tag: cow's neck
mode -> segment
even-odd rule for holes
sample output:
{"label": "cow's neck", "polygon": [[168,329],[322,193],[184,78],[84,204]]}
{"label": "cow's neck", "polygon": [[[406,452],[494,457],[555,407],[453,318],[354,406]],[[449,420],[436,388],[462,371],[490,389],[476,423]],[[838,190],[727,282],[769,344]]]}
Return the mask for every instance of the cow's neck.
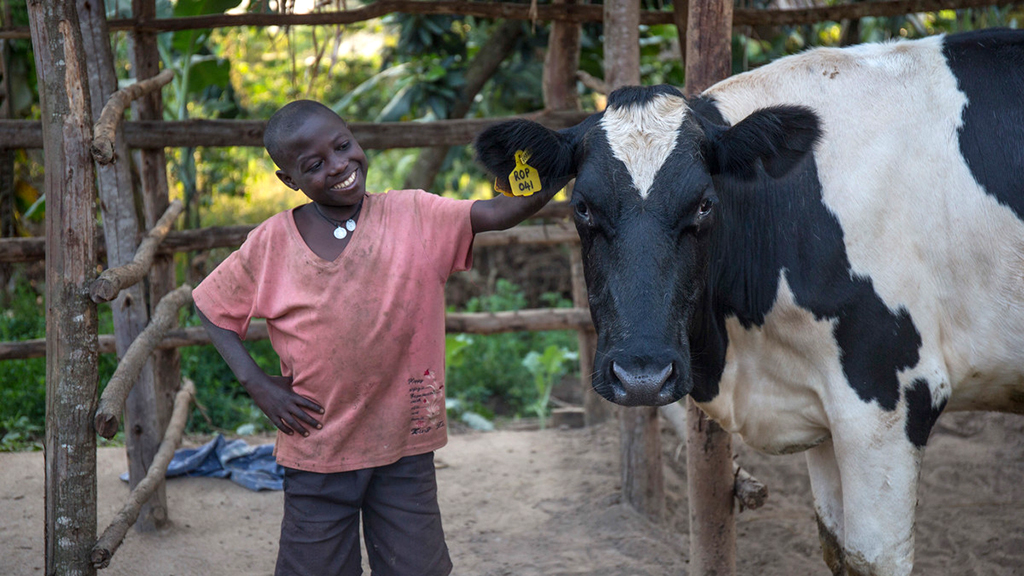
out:
{"label": "cow's neck", "polygon": [[[697,401],[707,402],[717,394],[728,342],[725,327],[726,318],[735,318],[745,327],[763,326],[777,296],[781,271],[805,277],[821,262],[817,258],[805,259],[806,252],[797,248],[799,240],[818,233],[814,228],[826,225],[821,216],[824,210],[813,157],[808,157],[785,178],[774,181],[763,174],[752,182],[725,176],[715,177],[715,184],[720,200],[719,221],[712,232],[707,282],[700,309],[700,317],[695,319],[691,336],[695,379],[693,396]],[[841,250],[841,237],[837,247]]]}

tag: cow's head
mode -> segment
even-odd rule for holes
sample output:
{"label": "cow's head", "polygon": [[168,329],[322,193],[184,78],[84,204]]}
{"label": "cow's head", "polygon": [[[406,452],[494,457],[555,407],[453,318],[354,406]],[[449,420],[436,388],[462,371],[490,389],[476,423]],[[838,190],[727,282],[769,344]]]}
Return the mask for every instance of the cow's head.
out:
{"label": "cow's head", "polygon": [[784,174],[811,149],[819,131],[812,113],[795,107],[759,110],[730,129],[695,114],[679,91],[667,86],[622,88],[609,95],[607,109],[574,127],[557,132],[521,119],[488,127],[476,140],[478,159],[502,184],[514,167],[516,150],[530,150],[530,164],[546,178],[577,177],[570,202],[580,238],[591,312],[598,336],[593,387],[605,398],[621,405],[664,405],[684,397],[693,388],[690,335],[705,291],[712,229],[722,224],[721,203],[713,178],[720,172],[747,178]]}

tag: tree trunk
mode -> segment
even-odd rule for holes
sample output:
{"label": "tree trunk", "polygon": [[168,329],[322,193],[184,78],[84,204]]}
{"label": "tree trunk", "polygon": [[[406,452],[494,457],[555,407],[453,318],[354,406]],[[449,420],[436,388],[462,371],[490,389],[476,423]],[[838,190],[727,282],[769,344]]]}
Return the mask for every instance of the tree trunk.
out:
{"label": "tree trunk", "polygon": [[[157,350],[152,359],[153,386],[151,390],[133,389],[126,406],[125,435],[129,461],[130,484],[133,489],[145,476],[159,445],[170,418],[174,395],[179,385],[180,377],[179,355],[177,350]],[[142,188],[145,230],[151,228],[165,211],[169,203],[164,148],[139,149],[136,163],[139,168]],[[159,54],[154,33],[137,31],[133,34],[132,65],[136,82],[159,74]],[[157,255],[149,276],[149,310],[152,311],[163,296],[175,289],[176,283],[172,257]],[[161,526],[167,519],[165,491],[161,488],[142,512],[136,524],[136,530],[145,531]],[[155,91],[133,101],[134,116],[139,120],[163,120],[161,91]],[[155,0],[132,0],[133,15],[140,19],[152,19],[156,17]]]}
{"label": "tree trunk", "polygon": [[[579,110],[579,96],[576,87],[576,79],[581,49],[581,40],[580,23],[556,21],[551,24],[548,48],[545,57],[542,86],[546,110]],[[553,0],[552,5],[575,5],[579,0]]]}
{"label": "tree trunk", "polygon": [[47,348],[45,461],[46,471],[45,524],[46,574],[96,574],[88,559],[96,536],[96,439],[91,422],[96,406],[98,364],[96,307],[86,295],[86,287],[95,275],[95,188],[93,164],[89,151],[91,140],[91,122],[83,48],[74,3],[30,1],[27,5],[42,108],[44,139],[47,246],[46,273],[46,320]]}
{"label": "tree trunk", "polygon": [[681,61],[685,64],[687,51],[687,36],[689,12],[689,4],[688,0],[673,0],[673,21],[676,26],[679,44]]}
{"label": "tree trunk", "polygon": [[[518,21],[507,20],[498,26],[467,67],[465,75],[465,83],[446,118],[451,119],[464,118],[470,110],[473,100],[485,84],[496,72],[501,63],[513,50],[523,32],[523,24]],[[422,150],[404,183],[404,188],[431,190],[437,175],[440,170],[449,151],[448,147],[430,147]]]}
{"label": "tree trunk", "polygon": [[604,3],[604,53],[605,57],[604,66],[605,82],[610,91],[626,85],[638,85],[640,81],[640,60],[639,37],[640,12],[638,3],[624,0],[609,0]]}
{"label": "tree trunk", "polygon": [[[139,228],[132,182],[130,154],[122,129],[118,124],[113,142],[115,162],[108,164],[97,164],[100,204],[104,225],[107,268],[114,268],[131,262],[135,254]],[[81,21],[81,28],[86,50],[93,118],[99,118],[108,98],[118,89],[103,0],[76,0]],[[118,359],[122,359],[131,344],[148,324],[149,318],[142,284],[137,284],[122,291],[111,304]],[[131,421],[147,420],[145,429],[159,430],[159,425],[155,418],[154,370],[152,362],[147,362],[132,390],[138,396],[127,410]],[[153,498],[144,505],[138,521],[140,529],[148,531],[162,525],[167,516],[165,491],[162,485],[153,494]],[[128,455],[129,461],[151,462],[158,448],[143,442],[130,445],[141,452]],[[141,476],[129,480],[133,486],[141,480]],[[139,402],[146,404],[139,415]]]}
{"label": "tree trunk", "polygon": [[[732,576],[736,574],[736,532],[733,508],[733,486],[731,436],[699,409],[691,398],[687,398],[687,466],[690,515],[690,569],[695,576]],[[730,76],[733,0],[690,0],[689,9],[684,93],[690,97],[698,94],[716,82]]]}
{"label": "tree trunk", "polygon": [[[15,236],[14,218],[15,212],[14,176],[14,155],[12,149],[0,147],[0,238],[11,237]],[[8,71],[9,41],[0,39],[0,119],[9,119],[13,116],[10,102],[10,80]],[[10,264],[0,263],[0,305],[7,305],[7,293],[5,289],[11,270]],[[4,15],[4,22],[10,25],[9,10],[9,4],[4,4],[9,13]]]}

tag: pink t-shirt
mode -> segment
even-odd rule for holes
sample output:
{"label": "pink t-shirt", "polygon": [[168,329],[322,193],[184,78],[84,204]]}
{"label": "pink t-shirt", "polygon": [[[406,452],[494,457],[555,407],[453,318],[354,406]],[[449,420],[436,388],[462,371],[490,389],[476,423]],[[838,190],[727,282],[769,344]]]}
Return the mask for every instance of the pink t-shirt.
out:
{"label": "pink t-shirt", "polygon": [[471,201],[452,200],[416,189],[366,195],[356,229],[346,248],[335,261],[325,261],[309,249],[296,228],[292,210],[276,214],[251,232],[244,243],[193,290],[195,304],[215,325],[244,335],[252,318],[266,318],[271,342],[281,360],[282,375],[293,377],[293,390],[325,407],[322,430],[311,429],[309,436],[277,434],[276,459],[282,466],[323,473],[347,471],[390,464],[405,456],[423,453],[442,447],[447,440],[444,382],[445,317],[444,285],[451,272],[469,269],[472,262]]}

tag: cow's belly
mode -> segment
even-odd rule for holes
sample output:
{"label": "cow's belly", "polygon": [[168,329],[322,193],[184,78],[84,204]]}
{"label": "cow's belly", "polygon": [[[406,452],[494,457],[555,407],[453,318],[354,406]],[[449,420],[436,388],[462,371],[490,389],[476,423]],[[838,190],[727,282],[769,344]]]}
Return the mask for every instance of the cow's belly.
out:
{"label": "cow's belly", "polygon": [[987,410],[1024,413],[1024,284],[1024,224],[1003,207],[989,200],[983,226],[970,237],[959,235],[959,248],[946,268],[949,272],[941,286],[936,313],[938,328],[935,338],[944,360],[953,388],[946,410]]}
{"label": "cow's belly", "polygon": [[1024,414],[1024,326],[1024,315],[1018,313],[1012,305],[993,306],[991,311],[975,310],[970,316],[971,322],[949,329],[952,333],[944,344],[944,356],[952,384],[952,394],[946,407],[947,411],[979,410],[1007,412]]}

